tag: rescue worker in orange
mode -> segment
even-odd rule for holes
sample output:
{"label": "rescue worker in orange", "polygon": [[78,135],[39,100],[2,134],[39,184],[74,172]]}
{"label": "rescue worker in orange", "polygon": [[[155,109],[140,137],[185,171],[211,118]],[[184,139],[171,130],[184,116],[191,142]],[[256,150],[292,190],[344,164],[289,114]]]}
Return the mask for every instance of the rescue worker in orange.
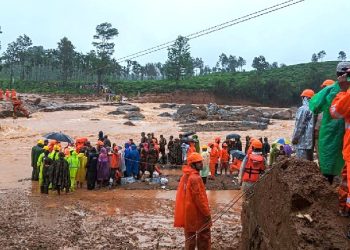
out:
{"label": "rescue worker in orange", "polygon": [[219,166],[219,162],[221,155],[221,150],[220,145],[221,139],[220,137],[216,137],[215,140],[214,147],[218,148],[217,149],[217,162],[215,166],[215,175],[217,175],[218,168]]}
{"label": "rescue worker in orange", "polygon": [[9,101],[10,99],[10,92],[7,88],[5,92],[6,101]]}
{"label": "rescue worker in orange", "polygon": [[23,107],[23,103],[20,96],[18,98],[14,97],[12,98],[13,110],[13,117],[16,118],[17,118],[17,117],[16,113],[19,112],[23,113],[28,119],[29,117],[29,112]]}
{"label": "rescue worker in orange", "polygon": [[343,142],[343,150],[342,152],[345,165],[341,173],[341,184],[338,190],[339,204],[340,207],[339,214],[343,216],[350,216],[350,194],[349,190],[350,184],[350,93],[349,89],[350,85],[350,67],[345,74],[338,77],[338,82],[341,90],[334,99],[330,108],[330,113],[333,119],[345,119],[345,132]]}
{"label": "rescue worker in orange", "polygon": [[252,152],[245,157],[242,163],[240,171],[238,180],[240,185],[242,185],[242,189],[244,193],[245,192],[249,191],[252,186],[258,181],[261,173],[263,173],[266,168],[266,161],[263,155],[262,154],[262,145],[261,141],[257,140],[253,140],[252,143],[251,148],[252,146]]}
{"label": "rescue worker in orange", "polygon": [[11,91],[11,98],[16,98],[17,97],[17,93],[13,88]]}
{"label": "rescue worker in orange", "polygon": [[0,89],[0,101],[4,100],[3,99],[3,91],[4,90]]}
{"label": "rescue worker in orange", "polygon": [[225,143],[223,143],[221,152],[220,161],[220,173],[222,176],[223,169],[225,172],[225,176],[227,173],[227,171],[229,167],[229,164],[230,156],[228,152],[228,145]]}
{"label": "rescue worker in orange", "polygon": [[211,234],[210,230],[211,224],[211,215],[207,197],[204,184],[198,172],[203,169],[203,158],[199,153],[195,152],[188,156],[187,165],[183,166],[183,175],[180,180],[177,191],[175,207],[174,226],[184,228],[185,238],[185,249],[197,249],[202,250],[207,249],[211,249]]}
{"label": "rescue worker in orange", "polygon": [[216,166],[218,163],[219,153],[217,148],[213,143],[209,143],[208,145],[210,148],[211,149],[210,154],[209,169],[210,167],[210,175],[209,179],[215,179],[216,171]]}
{"label": "rescue worker in orange", "polygon": [[242,161],[243,160],[241,160],[236,157],[235,157],[233,161],[230,166],[230,174],[233,174],[233,172],[236,172],[236,174],[239,173],[241,167]]}
{"label": "rescue worker in orange", "polygon": [[195,141],[194,140],[190,140],[189,143],[189,147],[187,153],[188,156],[193,153],[196,152]]}

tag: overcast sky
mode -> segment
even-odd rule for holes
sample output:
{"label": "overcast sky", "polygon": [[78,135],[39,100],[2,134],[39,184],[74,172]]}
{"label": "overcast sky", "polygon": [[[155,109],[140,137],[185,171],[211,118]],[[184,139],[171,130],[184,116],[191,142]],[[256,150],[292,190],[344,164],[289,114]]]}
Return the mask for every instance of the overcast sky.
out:
{"label": "overcast sky", "polygon": [[[114,57],[119,58],[159,44],[173,40],[179,35],[186,35],[285,1],[278,0],[148,0],[0,0],[1,13],[0,18],[0,25],[3,32],[0,36],[2,47],[0,53],[4,52],[8,44],[16,39],[19,35],[26,34],[32,39],[34,45],[42,45],[45,49],[57,47],[57,42],[65,36],[72,41],[77,51],[85,53],[93,49],[91,42],[97,25],[103,22],[109,22],[119,30],[119,35],[115,40],[116,45]],[[310,61],[312,53],[325,50],[327,54],[324,60],[336,60],[340,50],[344,50],[350,58],[350,31],[349,26],[350,0],[306,0],[301,3],[287,8],[225,29],[190,41],[192,57],[202,57],[206,65],[214,66],[222,52],[245,58],[249,66],[255,56],[264,55],[269,62],[275,61],[289,65]],[[168,52],[164,50],[136,59],[139,63],[154,62],[165,62]]]}

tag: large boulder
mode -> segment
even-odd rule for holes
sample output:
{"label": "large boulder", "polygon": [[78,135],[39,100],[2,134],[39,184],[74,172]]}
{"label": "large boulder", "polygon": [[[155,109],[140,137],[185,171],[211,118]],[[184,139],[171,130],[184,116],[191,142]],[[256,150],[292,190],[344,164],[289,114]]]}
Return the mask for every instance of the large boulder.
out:
{"label": "large boulder", "polygon": [[134,120],[141,120],[145,118],[145,116],[139,112],[135,111],[131,111],[133,112],[130,112],[124,116],[125,119]]}
{"label": "large boulder", "polygon": [[168,112],[165,112],[158,115],[160,117],[172,117],[173,115]]}
{"label": "large boulder", "polygon": [[273,113],[271,118],[274,119],[286,120],[290,120],[293,119],[293,111],[289,109],[285,109],[285,110],[278,111],[274,113]]}
{"label": "large boulder", "polygon": [[207,107],[208,113],[209,115],[213,115],[217,114],[217,112],[219,109],[218,105],[215,103],[209,103]]}
{"label": "large boulder", "polygon": [[194,109],[195,109],[197,108],[193,105],[189,104],[186,104],[178,108],[177,112],[175,113],[179,116],[183,116],[191,114]]}
{"label": "large boulder", "polygon": [[192,112],[193,116],[198,120],[203,120],[207,119],[208,115],[207,112],[199,109],[194,109]]}
{"label": "large boulder", "polygon": [[140,110],[140,108],[134,105],[128,104],[130,105],[126,105],[117,107],[117,109],[116,110],[120,112],[128,112],[135,111],[139,112]]}

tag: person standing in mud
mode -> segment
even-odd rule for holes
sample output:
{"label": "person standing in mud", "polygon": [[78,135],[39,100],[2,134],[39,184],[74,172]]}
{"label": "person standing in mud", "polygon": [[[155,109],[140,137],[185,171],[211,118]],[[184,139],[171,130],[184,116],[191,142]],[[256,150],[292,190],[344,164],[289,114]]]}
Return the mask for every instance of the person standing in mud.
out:
{"label": "person standing in mud", "polygon": [[162,136],[164,135],[160,135],[159,146],[161,156],[160,160],[161,164],[166,164],[167,162],[166,151],[165,153],[166,149],[167,142],[166,139]]}
{"label": "person standing in mud", "polygon": [[248,151],[248,150],[250,146],[250,140],[251,140],[250,136],[246,136],[245,152],[246,155]]}
{"label": "person standing in mud", "polygon": [[37,166],[37,162],[40,155],[41,154],[42,154],[44,150],[43,151],[44,144],[43,140],[38,140],[37,145],[33,146],[31,152],[31,157],[32,175],[31,180],[34,181],[38,181],[39,176],[39,172]]}
{"label": "person standing in mud", "polygon": [[142,175],[142,177],[147,169],[147,165],[148,153],[149,149],[148,148],[148,144],[146,143],[142,143],[140,147],[141,151],[140,149],[140,168]]}
{"label": "person standing in mud", "polygon": [[175,159],[174,148],[174,143],[173,136],[170,136],[167,148],[168,148],[168,161],[171,165],[175,164],[174,159]]}
{"label": "person standing in mud", "polygon": [[128,173],[128,176],[132,176],[136,179],[139,179],[139,171],[140,155],[135,144],[132,144],[131,146],[130,157],[131,165],[130,169],[130,173]]}
{"label": "person standing in mud", "polygon": [[187,165],[183,166],[183,175],[180,180],[177,190],[176,196],[175,207],[174,226],[184,228],[185,238],[185,249],[196,249],[196,247],[201,250],[204,249],[211,249],[211,234],[210,229],[212,225],[211,218],[211,214],[204,184],[199,173],[203,168],[203,158],[200,154],[195,152],[188,156]]}
{"label": "person standing in mud", "polygon": [[241,138],[235,138],[235,146],[237,150],[242,151],[242,143],[240,139]]}
{"label": "person standing in mud", "polygon": [[47,155],[49,155],[49,151],[45,151],[45,155],[43,159],[43,167],[42,174],[43,180],[41,188],[40,186],[41,193],[49,194],[48,193],[50,184],[52,183],[53,177],[53,165],[54,161]]}
{"label": "person standing in mud", "polygon": [[65,156],[63,152],[61,152],[60,151],[58,160],[54,161],[53,167],[52,182],[53,189],[57,190],[59,196],[61,191],[61,190],[65,189],[65,192],[68,193],[71,185],[70,182],[70,176],[69,165],[65,158],[64,159]]}
{"label": "person standing in mud", "polygon": [[309,108],[309,103],[310,99],[314,96],[314,91],[310,89],[305,89],[301,94],[302,102],[302,106],[298,110],[296,114],[295,126],[292,138],[292,142],[295,146],[297,158],[304,159],[311,161],[313,160],[313,145],[314,139],[313,141],[314,133],[314,116],[312,112]]}
{"label": "person standing in mud", "polygon": [[268,138],[266,137],[264,137],[263,150],[264,151],[262,151],[265,158],[267,159],[268,155],[270,152],[270,144],[268,142]]}
{"label": "person standing in mud", "polygon": [[150,178],[153,178],[153,173],[155,170],[155,166],[158,162],[158,154],[155,148],[154,149],[154,144],[151,144],[150,150],[149,150],[148,154],[147,165],[147,169],[150,173]]}
{"label": "person standing in mud", "polygon": [[67,161],[69,165],[70,176],[71,180],[70,179],[71,185],[70,190],[73,191],[75,191],[76,187],[76,179],[78,170],[80,166],[80,162],[78,156],[78,155],[75,150],[71,150],[70,152],[70,156],[67,159]]}
{"label": "person standing in mud", "polygon": [[141,144],[146,143],[147,142],[147,138],[144,131],[143,133],[142,131],[141,136]]}
{"label": "person standing in mud", "polygon": [[102,188],[103,184],[109,180],[109,174],[110,176],[109,169],[109,161],[106,148],[102,147],[98,158],[97,173],[97,180],[99,184],[99,188]]}
{"label": "person standing in mud", "polygon": [[95,189],[95,186],[97,178],[97,170],[98,158],[98,154],[96,148],[92,148],[90,153],[88,157],[87,172],[87,189],[90,190],[91,190]]}

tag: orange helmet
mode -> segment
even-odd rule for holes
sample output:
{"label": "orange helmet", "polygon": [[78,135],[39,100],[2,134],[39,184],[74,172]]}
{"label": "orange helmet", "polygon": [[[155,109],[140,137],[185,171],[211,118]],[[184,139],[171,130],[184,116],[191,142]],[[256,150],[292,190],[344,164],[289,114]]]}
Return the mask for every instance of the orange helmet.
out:
{"label": "orange helmet", "polygon": [[252,146],[256,149],[262,149],[263,146],[260,140],[255,140],[252,142]]}
{"label": "orange helmet", "polygon": [[196,152],[193,153],[191,153],[187,158],[187,162],[189,165],[196,162],[200,162],[203,161],[203,157],[201,156],[202,155]]}
{"label": "orange helmet", "polygon": [[330,79],[328,79],[324,81],[321,85],[321,87],[324,87],[329,86],[333,84],[334,84],[335,81]]}
{"label": "orange helmet", "polygon": [[216,143],[220,143],[221,139],[220,137],[216,137],[215,140]]}
{"label": "orange helmet", "polygon": [[312,98],[314,95],[314,91],[310,89],[306,89],[301,93],[301,97],[305,97]]}

